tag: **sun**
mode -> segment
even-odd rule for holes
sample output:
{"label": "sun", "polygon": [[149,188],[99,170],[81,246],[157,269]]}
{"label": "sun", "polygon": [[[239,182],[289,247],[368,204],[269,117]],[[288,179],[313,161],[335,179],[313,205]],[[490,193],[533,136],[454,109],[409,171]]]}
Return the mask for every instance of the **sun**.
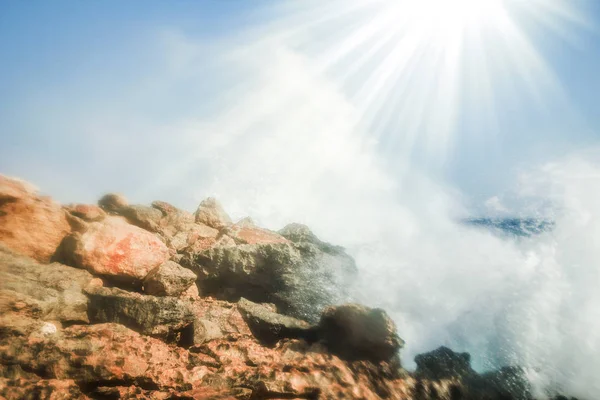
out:
{"label": "sun", "polygon": [[472,29],[497,28],[506,23],[507,13],[504,0],[421,0],[417,1],[399,0],[386,0],[381,6],[396,14],[404,27],[421,27],[433,35],[440,35],[438,36],[463,34]]}
{"label": "sun", "polygon": [[[357,125],[393,159],[404,160],[418,153],[441,166],[467,123],[473,125],[472,130],[488,137],[501,134],[498,122],[505,118],[499,105],[523,101],[542,103],[563,90],[540,48],[541,41],[569,33],[586,24],[583,5],[587,0],[307,0],[300,2],[289,0],[283,10],[274,36],[311,61],[315,71],[331,79],[356,108]],[[535,28],[537,39],[532,38],[531,27]]]}

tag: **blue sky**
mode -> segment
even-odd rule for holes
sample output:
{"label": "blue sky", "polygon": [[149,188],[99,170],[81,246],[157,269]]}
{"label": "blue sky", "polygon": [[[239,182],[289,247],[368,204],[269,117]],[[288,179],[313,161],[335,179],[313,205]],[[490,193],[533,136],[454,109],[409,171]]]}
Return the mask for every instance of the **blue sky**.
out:
{"label": "blue sky", "polygon": [[[104,191],[115,190],[130,193],[138,201],[148,201],[157,196],[190,208],[202,193],[200,187],[210,181],[200,164],[187,168],[180,179],[146,191],[140,182],[150,180],[168,165],[181,158],[188,143],[174,130],[170,133],[148,133],[151,126],[179,126],[190,119],[209,118],[212,112],[218,112],[218,97],[232,89],[232,82],[254,88],[257,82],[244,80],[244,71],[237,71],[234,64],[224,70],[213,60],[247,31],[273,19],[269,0],[202,0],[198,1],[92,2],[58,1],[5,1],[0,6],[0,128],[3,144],[0,148],[0,172],[25,178],[62,200],[92,201]],[[496,133],[485,132],[488,126],[466,102],[459,119],[460,132],[443,162],[431,169],[431,174],[478,202],[510,187],[519,169],[550,161],[566,153],[595,146],[600,140],[600,115],[598,101],[600,90],[600,37],[592,28],[567,27],[576,39],[574,44],[533,24],[526,24],[525,28],[562,85],[565,96],[559,99],[550,98],[542,105],[524,96],[518,103],[509,98],[497,101],[498,127]],[[576,2],[593,26],[600,22],[600,2]],[[173,190],[193,175],[198,188],[193,193],[173,195]],[[272,61],[268,52],[254,64],[268,68]],[[416,165],[429,163],[416,149],[412,156]],[[383,159],[391,156],[385,144],[374,150]],[[89,133],[94,125],[107,133]]]}

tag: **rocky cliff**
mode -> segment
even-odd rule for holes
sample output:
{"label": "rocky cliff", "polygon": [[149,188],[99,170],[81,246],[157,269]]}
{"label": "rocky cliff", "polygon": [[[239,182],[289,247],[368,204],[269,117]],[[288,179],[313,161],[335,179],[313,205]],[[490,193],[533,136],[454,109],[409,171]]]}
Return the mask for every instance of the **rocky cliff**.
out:
{"label": "rocky cliff", "polygon": [[530,389],[520,369],[511,367],[481,376],[471,369],[468,356],[443,348],[416,357],[417,371],[407,373],[400,364],[399,352],[404,344],[387,312],[349,303],[346,290],[358,273],[353,259],[340,247],[320,241],[305,225],[291,224],[277,232],[258,227],[249,218],[234,223],[215,199],[205,199],[193,214],[158,200],[150,205],[130,205],[123,196],[112,194],[102,197],[97,205],[81,204],[59,205],[26,182],[0,176],[0,399],[293,399],[531,399]]}

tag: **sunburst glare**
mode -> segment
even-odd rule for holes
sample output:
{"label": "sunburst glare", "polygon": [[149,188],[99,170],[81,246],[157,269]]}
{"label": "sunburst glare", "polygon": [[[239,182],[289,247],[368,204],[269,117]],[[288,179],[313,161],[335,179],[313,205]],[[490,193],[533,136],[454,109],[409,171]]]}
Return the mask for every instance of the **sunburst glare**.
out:
{"label": "sunburst glare", "polygon": [[[467,125],[475,120],[486,122],[477,128],[489,134],[498,134],[498,99],[517,103],[525,98],[543,108],[545,100],[561,98],[562,89],[539,49],[539,45],[528,32],[530,28],[542,26],[544,32],[566,36],[572,26],[586,26],[582,4],[565,0],[419,0],[353,0],[344,1],[288,3],[279,10],[276,36],[314,62],[317,73],[326,73],[348,97],[357,110],[357,124],[389,154],[391,159],[408,161],[417,148],[427,162],[441,165],[452,146],[460,122]],[[461,105],[470,103],[469,114]]]}

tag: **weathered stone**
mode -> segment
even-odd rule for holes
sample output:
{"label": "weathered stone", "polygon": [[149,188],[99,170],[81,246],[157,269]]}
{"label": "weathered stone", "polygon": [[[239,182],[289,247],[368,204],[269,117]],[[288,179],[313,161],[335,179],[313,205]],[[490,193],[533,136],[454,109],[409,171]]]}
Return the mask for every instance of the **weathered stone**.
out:
{"label": "weathered stone", "polygon": [[89,322],[87,312],[88,301],[82,289],[96,285],[93,276],[86,271],[55,263],[47,265],[42,265],[29,258],[17,255],[0,244],[0,314],[7,317],[11,315],[12,319],[26,318],[38,318],[46,320],[55,320],[63,322]]}
{"label": "weathered stone", "polygon": [[319,244],[323,243],[306,225],[295,223],[291,223],[282,228],[279,232],[282,236],[295,243],[307,242],[310,243]]}
{"label": "weathered stone", "polygon": [[[233,304],[225,301],[216,300],[209,297],[187,297],[189,306],[191,308],[196,320],[203,321],[209,321],[217,326],[220,332],[224,335],[237,334],[252,335],[247,324],[242,316],[237,304]],[[210,331],[215,333],[215,330]]]}
{"label": "weathered stone", "polygon": [[195,223],[191,223],[178,228],[180,229],[175,235],[170,237],[169,242],[171,247],[177,251],[192,252],[196,252],[204,250],[217,245],[218,241],[219,232],[215,229],[203,224]]}
{"label": "weathered stone", "polygon": [[415,357],[415,363],[417,364],[416,375],[420,377],[435,380],[455,378],[462,378],[474,375],[475,371],[471,368],[470,361],[470,353],[457,353],[446,347],[442,346],[431,352],[420,354]]}
{"label": "weathered stone", "polygon": [[118,212],[128,220],[132,224],[148,231],[153,232],[160,232],[160,226],[163,215],[161,211],[155,208],[142,205],[129,205],[120,208]]}
{"label": "weathered stone", "polygon": [[[517,400],[532,400],[532,387],[523,369],[519,367],[504,367],[498,370],[486,373],[482,375],[472,375],[463,380],[468,391],[474,398],[495,398]],[[555,400],[560,400],[560,396],[556,396]],[[572,398],[570,400],[578,400]],[[564,399],[568,400],[565,396]]]}
{"label": "weathered stone", "polygon": [[168,261],[153,269],[143,281],[144,291],[147,294],[157,296],[178,296],[188,289],[189,287],[193,285],[197,278],[195,274],[190,270],[181,266],[173,261]]}
{"label": "weathered stone", "polygon": [[66,214],[60,205],[54,202],[50,198],[37,196],[34,188],[22,181],[8,178],[0,175],[0,241],[13,250],[44,263],[49,262],[61,241],[71,230]]}
{"label": "weathered stone", "polygon": [[384,310],[378,309],[373,309],[357,304],[347,304],[345,305],[328,307],[323,313],[319,325],[319,336],[327,348],[334,353],[345,359],[351,360],[390,361],[398,357],[398,353],[404,342],[397,334],[396,326]]}
{"label": "weathered stone", "polygon": [[231,218],[226,213],[221,205],[215,198],[209,197],[201,202],[195,214],[195,222],[202,223],[216,229],[221,229],[232,224]]}
{"label": "weathered stone", "polygon": [[233,387],[242,387],[251,390],[248,398],[265,399],[269,398],[280,399],[286,398],[325,399],[362,399],[375,400],[384,398],[391,399],[411,399],[410,393],[416,382],[411,379],[400,379],[397,368],[384,363],[378,364],[367,362],[355,362],[351,364],[325,352],[322,346],[318,344],[309,345],[303,340],[282,340],[274,348],[264,347],[251,338],[242,336],[235,339],[226,338],[209,341],[198,349],[204,354],[210,354],[219,369],[219,377]]}
{"label": "weathered stone", "polygon": [[116,288],[108,288],[103,287],[86,290],[89,298],[89,312],[90,320],[95,323],[113,322],[121,324],[143,334],[167,340],[176,340],[178,334],[185,328],[191,325],[194,320],[194,316],[187,304],[173,297],[158,297],[129,292]]}
{"label": "weathered stone", "polygon": [[232,237],[236,244],[259,244],[282,243],[289,243],[287,239],[276,232],[255,226],[252,221],[248,219],[245,219],[225,229],[228,236]]}
{"label": "weathered stone", "polygon": [[206,319],[198,318],[194,320],[194,324],[193,329],[194,329],[193,342],[194,345],[200,345],[210,340],[216,339],[222,337],[223,337],[223,333],[219,327],[217,323],[211,321]]}
{"label": "weathered stone", "polygon": [[105,195],[98,201],[98,205],[104,210],[109,213],[113,214],[117,213],[118,214],[124,207],[128,206],[128,202],[126,198],[119,194],[110,193]]}
{"label": "weathered stone", "polygon": [[38,190],[35,186],[27,182],[17,178],[11,178],[0,174],[0,203],[11,202],[18,200],[26,199],[36,197]]}
{"label": "weathered stone", "polygon": [[143,229],[159,234],[174,256],[177,252],[188,251],[200,251],[211,247],[217,243],[217,239],[219,235],[219,231],[202,223],[196,223],[192,214],[177,208],[165,202],[153,202],[151,207],[136,205],[121,208],[120,214],[127,218],[129,222]]}
{"label": "weathered stone", "polygon": [[270,346],[285,338],[302,339],[312,342],[316,341],[316,329],[306,322],[295,318],[278,314],[268,307],[260,304],[255,303],[243,298],[236,304],[249,327],[253,335],[261,342]]}
{"label": "weathered stone", "polygon": [[102,220],[106,217],[106,213],[103,209],[96,205],[84,204],[76,204],[72,205],[65,206],[65,209],[71,214],[88,222],[97,222]]}
{"label": "weathered stone", "polygon": [[330,244],[321,240],[305,225],[296,223],[288,224],[288,225],[279,231],[282,236],[300,246],[307,246],[313,248],[315,248],[324,253],[334,257],[338,257],[342,259],[347,259],[347,262],[354,264],[354,261],[345,252],[343,247]]}
{"label": "weathered stone", "polygon": [[109,216],[102,222],[90,223],[87,230],[83,233],[75,233],[65,239],[62,243],[58,258],[68,264],[87,269],[94,274],[110,276],[124,280],[142,280],[153,269],[168,260],[169,252],[166,246],[154,235],[142,229],[129,224],[120,217]]}
{"label": "weathered stone", "polygon": [[73,379],[41,379],[37,377],[33,379],[8,379],[0,378],[0,399],[13,400],[60,400],[83,399],[89,399],[89,397],[83,394],[80,388]]}
{"label": "weathered stone", "polygon": [[356,268],[351,256],[326,253],[311,243],[277,243],[268,244],[213,247],[204,251],[184,257],[180,262],[197,273],[200,293],[236,302],[242,297],[258,303],[275,303],[281,313],[312,322],[317,322],[321,311],[325,306],[346,301],[346,290],[354,276]]}
{"label": "weathered stone", "polygon": [[0,336],[0,360],[6,364],[23,366],[25,370],[43,373],[47,379],[72,379],[84,387],[93,388],[104,383],[115,382],[127,385],[134,385],[156,390],[161,389],[189,390],[195,387],[202,387],[202,378],[210,372],[208,368],[195,362],[193,357],[184,349],[167,345],[159,340],[141,335],[121,325],[110,323],[93,325],[76,325],[65,329],[54,335],[46,337],[14,337]]}

